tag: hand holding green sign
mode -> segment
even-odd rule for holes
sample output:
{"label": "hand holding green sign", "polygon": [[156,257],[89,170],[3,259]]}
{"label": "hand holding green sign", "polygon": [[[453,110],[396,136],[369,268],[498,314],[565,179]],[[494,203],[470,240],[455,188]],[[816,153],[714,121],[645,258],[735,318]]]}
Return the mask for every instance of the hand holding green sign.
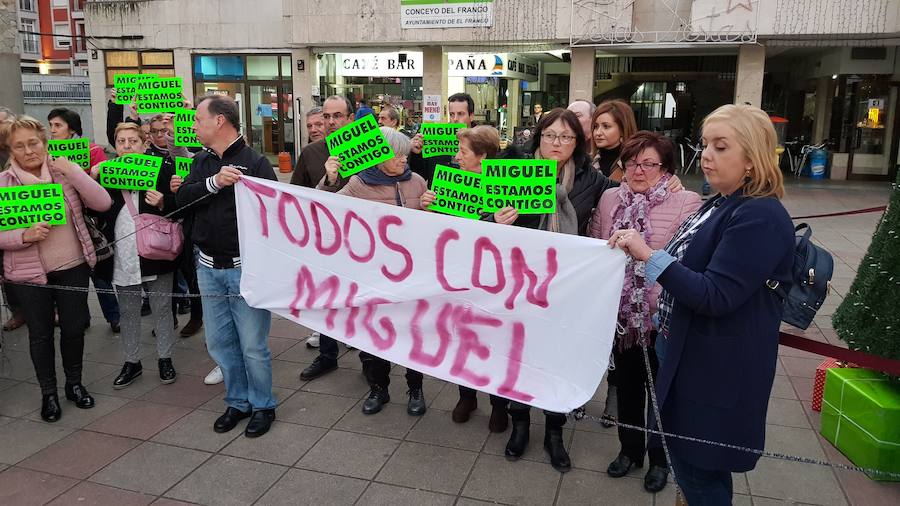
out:
{"label": "hand holding green sign", "polygon": [[40,184],[0,188],[0,230],[6,230],[28,228],[37,223],[47,223],[51,225],[61,225],[66,223],[66,208],[61,184]]}
{"label": "hand holding green sign", "polygon": [[74,139],[52,140],[48,140],[48,153],[55,158],[64,157],[69,161],[78,165],[85,170],[90,170],[90,152],[89,139],[83,137]]}
{"label": "hand holding green sign", "polygon": [[184,98],[182,94],[182,79],[179,77],[170,77],[168,78],[157,78],[150,80],[143,81],[138,83],[136,98],[136,110],[138,114],[159,113],[176,111],[184,108]]}
{"label": "hand holding green sign", "polygon": [[149,80],[157,79],[160,77],[155,74],[116,74],[114,77],[114,87],[116,94],[116,98],[115,103],[119,105],[130,105],[134,100],[135,95],[137,91],[138,83]]}
{"label": "hand holding green sign", "polygon": [[428,123],[421,126],[421,132],[423,136],[423,143],[422,156],[425,158],[444,155],[449,156],[453,156],[457,153],[459,143],[456,135],[459,130],[466,126],[462,124],[432,124]]}
{"label": "hand holding green sign", "polygon": [[388,160],[394,158],[395,154],[387,143],[372,115],[366,116],[342,128],[327,136],[326,141],[330,155],[339,157],[341,162],[340,175],[345,178]]}
{"label": "hand holding green sign", "polygon": [[174,146],[195,147],[202,147],[193,129],[193,125],[196,111],[188,109],[182,109],[175,112],[174,125]]}
{"label": "hand holding green sign", "polygon": [[483,200],[481,174],[466,171],[438,164],[431,185],[431,189],[435,194],[435,200],[428,208],[429,210],[470,219],[479,219]]}
{"label": "hand holding green sign", "polygon": [[103,187],[114,189],[121,189],[134,191],[155,189],[158,176],[162,163],[162,158],[154,156],[139,154],[127,154],[112,160],[100,163],[99,182]]}
{"label": "hand holding green sign", "polygon": [[483,160],[482,165],[482,186],[484,197],[484,212],[494,212],[506,207],[515,207],[520,214],[550,214],[556,212],[556,191],[557,163],[552,160]]}

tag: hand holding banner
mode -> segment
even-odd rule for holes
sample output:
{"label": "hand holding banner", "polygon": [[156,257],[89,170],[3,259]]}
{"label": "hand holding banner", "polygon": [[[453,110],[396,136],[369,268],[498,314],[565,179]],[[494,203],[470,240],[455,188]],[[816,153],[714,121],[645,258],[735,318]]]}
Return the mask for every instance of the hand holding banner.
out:
{"label": "hand holding banner", "polygon": [[455,156],[458,150],[459,142],[456,136],[457,132],[466,126],[462,124],[436,124],[426,123],[421,125],[421,132],[423,135],[423,142],[422,157],[425,158],[444,155],[449,156]]}
{"label": "hand holding banner", "polygon": [[550,214],[556,212],[556,191],[557,163],[552,160],[526,160],[505,159],[501,160],[483,160],[482,165],[482,186],[484,193],[484,212],[494,212],[506,207],[515,207],[520,214]]}
{"label": "hand holding banner", "polygon": [[435,201],[429,206],[428,210],[471,219],[479,219],[483,200],[483,195],[481,185],[481,175],[455,168],[437,164],[431,185],[431,189],[436,195]]}
{"label": "hand holding banner", "polygon": [[372,115],[368,115],[342,128],[327,136],[326,141],[330,155],[339,157],[341,162],[340,176],[346,178],[361,171],[393,158],[395,154],[387,143]]}
{"label": "hand holding banner", "polygon": [[250,306],[268,310],[385,359],[432,376],[556,412],[567,412],[591,400],[605,372],[613,341],[624,274],[625,254],[609,248],[604,241],[451,217],[377,203],[252,177],[243,177],[235,187],[242,268],[241,294]]}
{"label": "hand holding banner", "polygon": [[162,158],[154,156],[139,154],[127,154],[112,160],[107,161],[100,164],[99,183],[104,187],[112,189],[121,189],[134,191],[147,190],[155,190],[157,180],[162,163]]}
{"label": "hand holding banner", "polygon": [[53,140],[48,140],[48,153],[55,158],[64,157],[69,161],[78,165],[84,170],[90,170],[90,141],[86,138],[82,137],[73,139]]}
{"label": "hand holding banner", "polygon": [[0,188],[0,230],[6,230],[28,228],[33,224],[45,222],[51,225],[61,225],[66,223],[66,208],[61,184],[40,184]]}

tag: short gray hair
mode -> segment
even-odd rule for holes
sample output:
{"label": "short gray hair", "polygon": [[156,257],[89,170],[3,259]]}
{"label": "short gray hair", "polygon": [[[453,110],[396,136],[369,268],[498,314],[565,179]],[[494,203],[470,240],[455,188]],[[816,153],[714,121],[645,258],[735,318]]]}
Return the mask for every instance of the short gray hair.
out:
{"label": "short gray hair", "polygon": [[350,100],[346,96],[338,95],[333,95],[326,98],[325,101],[326,102],[330,100],[336,100],[344,102],[347,110],[348,114],[352,116],[355,112],[354,106]]}
{"label": "short gray hair", "polygon": [[597,107],[593,102],[585,99],[577,99],[570,103],[569,107],[574,104],[578,102],[583,102],[587,104],[588,104],[591,117],[595,111]]}
{"label": "short gray hair", "polygon": [[400,119],[400,115],[396,108],[390,105],[385,105],[382,107],[382,111],[386,111],[391,120],[395,121],[399,123]]}
{"label": "short gray hair", "polygon": [[402,155],[406,156],[410,153],[411,145],[410,139],[405,135],[393,128],[389,127],[381,127],[380,130],[393,151],[398,156]]}
{"label": "short gray hair", "polygon": [[304,115],[307,119],[311,117],[312,116],[319,114],[323,114],[323,109],[320,107],[315,107],[311,109]]}

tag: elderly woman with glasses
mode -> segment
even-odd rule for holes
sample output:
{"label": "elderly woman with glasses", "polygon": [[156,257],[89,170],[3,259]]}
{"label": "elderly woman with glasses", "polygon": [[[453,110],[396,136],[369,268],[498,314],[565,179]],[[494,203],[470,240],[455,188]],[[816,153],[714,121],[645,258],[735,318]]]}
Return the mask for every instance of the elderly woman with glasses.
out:
{"label": "elderly woman with glasses", "polygon": [[[411,142],[405,135],[390,127],[380,127],[381,131],[394,153],[395,157],[352,176],[342,188],[339,187],[338,171],[341,165],[339,158],[335,156],[330,156],[325,165],[326,174],[318,185],[317,189],[335,192],[339,194],[418,210],[422,209],[420,199],[427,189],[427,184],[421,176],[412,172],[407,163]],[[388,388],[390,381],[390,362],[360,350],[359,356],[362,363],[363,374],[370,386],[370,392],[362,407],[362,412],[367,415],[378,413],[390,399]],[[407,411],[410,416],[421,416],[427,411],[422,387],[423,373],[407,368],[406,377],[408,388],[408,398]]]}
{"label": "elderly woman with glasses", "polygon": [[[661,248],[673,237],[681,223],[700,207],[701,199],[696,193],[687,191],[672,193],[666,187],[674,172],[674,146],[670,140],[658,133],[641,131],[629,138],[622,147],[621,156],[625,170],[625,181],[618,188],[607,190],[601,198],[591,222],[591,236],[605,241],[617,230],[632,229],[641,234],[653,248]],[[654,347],[656,334],[651,322],[660,290],[659,285],[650,287],[644,274],[645,264],[629,257],[619,308],[619,332],[615,338],[613,353],[618,383],[617,410],[619,422],[635,426],[645,427],[646,397],[653,386],[652,378],[648,377],[647,370],[655,377],[658,363]],[[614,478],[625,476],[632,468],[642,468],[645,453],[649,454],[650,465],[644,479],[644,488],[650,492],[658,492],[665,486],[668,474],[665,456],[662,447],[656,444],[646,447],[644,432],[619,426],[620,452],[606,472]],[[644,348],[648,361],[644,362]]]}

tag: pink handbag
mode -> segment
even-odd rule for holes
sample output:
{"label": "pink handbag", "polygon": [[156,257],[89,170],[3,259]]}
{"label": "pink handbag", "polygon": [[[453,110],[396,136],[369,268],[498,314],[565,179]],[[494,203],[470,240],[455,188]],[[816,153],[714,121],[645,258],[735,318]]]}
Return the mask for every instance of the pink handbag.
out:
{"label": "pink handbag", "polygon": [[179,256],[183,247],[183,235],[181,223],[160,216],[146,213],[138,214],[130,196],[123,190],[123,196],[135,223],[137,247],[139,256],[151,260],[162,260],[173,261]]}

